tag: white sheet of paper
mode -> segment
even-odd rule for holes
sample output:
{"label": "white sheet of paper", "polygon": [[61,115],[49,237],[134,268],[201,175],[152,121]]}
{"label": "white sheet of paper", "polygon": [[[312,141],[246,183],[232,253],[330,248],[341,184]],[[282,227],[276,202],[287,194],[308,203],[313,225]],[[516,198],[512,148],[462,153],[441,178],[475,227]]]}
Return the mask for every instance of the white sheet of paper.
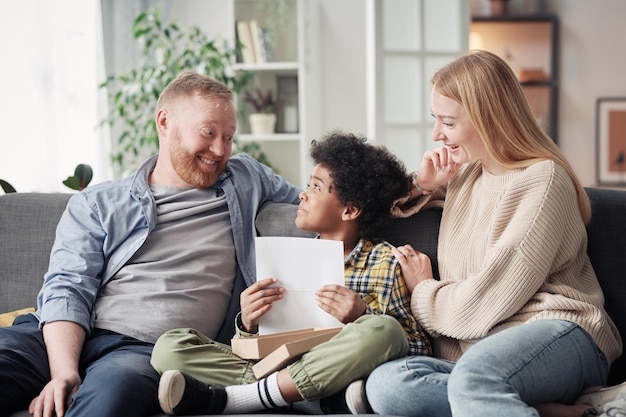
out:
{"label": "white sheet of paper", "polygon": [[344,272],[343,243],[339,241],[318,239],[290,237],[275,237],[256,237],[256,262],[257,280],[275,277],[279,280],[276,285],[285,288],[284,298],[274,303],[270,311],[262,317],[259,323],[259,334],[264,335],[273,333],[311,328],[344,326],[341,322],[318,307],[315,301],[315,292],[321,286],[327,284],[345,285]]}

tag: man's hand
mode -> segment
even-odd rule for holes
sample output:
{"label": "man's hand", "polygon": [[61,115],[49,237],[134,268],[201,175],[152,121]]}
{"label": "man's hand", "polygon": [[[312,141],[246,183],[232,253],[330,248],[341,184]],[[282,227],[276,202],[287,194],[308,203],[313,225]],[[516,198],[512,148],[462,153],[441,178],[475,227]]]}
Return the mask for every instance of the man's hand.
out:
{"label": "man's hand", "polygon": [[240,294],[241,316],[244,330],[250,333],[257,333],[259,319],[271,309],[273,302],[284,298],[284,288],[280,287],[268,288],[279,280],[275,278],[270,278],[258,281],[247,288]]}
{"label": "man's hand", "polygon": [[340,285],[326,285],[318,289],[315,294],[317,305],[323,310],[327,312],[336,318],[344,324],[352,322],[365,313],[366,309],[366,305],[357,292]]}
{"label": "man's hand", "polygon": [[70,373],[66,375],[60,375],[49,382],[41,392],[39,396],[33,399],[30,404],[28,410],[30,414],[36,417],[51,417],[55,412],[57,417],[62,417],[70,404],[72,395],[77,391],[82,381],[77,373]]}
{"label": "man's hand", "polygon": [[43,335],[47,350],[50,369],[51,380],[44,388],[38,397],[34,398],[29,406],[29,413],[36,417],[51,417],[55,412],[57,417],[62,417],[70,403],[72,395],[77,391],[82,381],[79,375],[78,364],[85,338],[85,330],[78,324],[67,321],[55,321],[57,322],[46,323],[43,328]]}

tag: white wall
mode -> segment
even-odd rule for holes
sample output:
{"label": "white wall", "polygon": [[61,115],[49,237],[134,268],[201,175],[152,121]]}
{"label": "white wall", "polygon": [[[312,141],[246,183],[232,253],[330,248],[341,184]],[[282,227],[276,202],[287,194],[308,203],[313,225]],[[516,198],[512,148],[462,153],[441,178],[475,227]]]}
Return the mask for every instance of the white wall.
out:
{"label": "white wall", "polygon": [[362,0],[320,0],[320,49],[322,57],[321,92],[322,110],[321,125],[321,132],[326,132],[333,129],[339,129],[358,134],[365,134],[367,126],[366,113],[366,40],[365,36],[366,24],[366,2]]}
{"label": "white wall", "polygon": [[234,29],[228,18],[228,8],[230,5],[228,1],[220,0],[176,0],[171,2],[170,17],[181,25],[198,26],[210,37],[219,38],[232,35]]}
{"label": "white wall", "polygon": [[30,0],[18,2],[0,1],[0,59],[3,65],[0,80],[0,124],[2,128],[0,151],[0,178],[10,182],[18,192],[73,192],[61,182],[74,174],[75,166],[81,163],[89,164],[94,170],[93,184],[108,179],[108,159],[105,139],[101,137],[102,129],[97,129],[102,115],[98,113],[97,102],[103,96],[97,87],[103,77],[102,52],[99,47],[100,21],[100,4],[94,1],[68,0],[50,2],[43,0]]}
{"label": "white wall", "polygon": [[597,98],[610,96],[615,97],[626,97],[626,24],[624,20],[626,13],[626,0],[551,0],[548,4],[549,10],[557,14],[560,21],[561,56],[560,63],[559,140],[560,147],[574,167],[584,185],[594,185],[596,181],[595,169],[596,165],[595,107]]}

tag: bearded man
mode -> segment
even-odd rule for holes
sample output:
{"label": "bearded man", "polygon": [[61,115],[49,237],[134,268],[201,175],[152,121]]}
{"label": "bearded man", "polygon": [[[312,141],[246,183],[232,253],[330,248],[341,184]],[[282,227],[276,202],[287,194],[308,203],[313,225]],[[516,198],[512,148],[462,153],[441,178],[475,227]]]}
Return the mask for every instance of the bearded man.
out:
{"label": "bearded man", "polygon": [[192,327],[226,344],[233,335],[240,293],[254,282],[254,221],[258,208],[266,201],[298,203],[300,190],[249,156],[241,153],[230,158],[237,123],[233,92],[223,84],[207,76],[187,72],[180,75],[164,89],[157,104],[155,119],[160,145],[159,154],[148,160],[130,177],[89,187],[72,197],[59,222],[48,269],[37,302],[37,313],[18,317],[12,327],[0,328],[0,417],[27,408],[35,416],[97,417],[146,416],[160,412],[157,396],[159,375],[149,363],[154,343],[161,334],[173,328]]}

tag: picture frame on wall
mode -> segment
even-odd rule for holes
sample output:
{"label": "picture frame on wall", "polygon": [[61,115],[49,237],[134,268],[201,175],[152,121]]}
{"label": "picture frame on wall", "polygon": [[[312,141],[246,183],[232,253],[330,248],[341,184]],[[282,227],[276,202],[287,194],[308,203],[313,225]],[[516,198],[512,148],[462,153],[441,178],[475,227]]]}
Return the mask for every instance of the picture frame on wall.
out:
{"label": "picture frame on wall", "polygon": [[596,154],[597,158],[596,164],[598,185],[617,185],[621,186],[626,185],[626,97],[602,97],[597,99],[596,108],[596,138],[597,150]]}

